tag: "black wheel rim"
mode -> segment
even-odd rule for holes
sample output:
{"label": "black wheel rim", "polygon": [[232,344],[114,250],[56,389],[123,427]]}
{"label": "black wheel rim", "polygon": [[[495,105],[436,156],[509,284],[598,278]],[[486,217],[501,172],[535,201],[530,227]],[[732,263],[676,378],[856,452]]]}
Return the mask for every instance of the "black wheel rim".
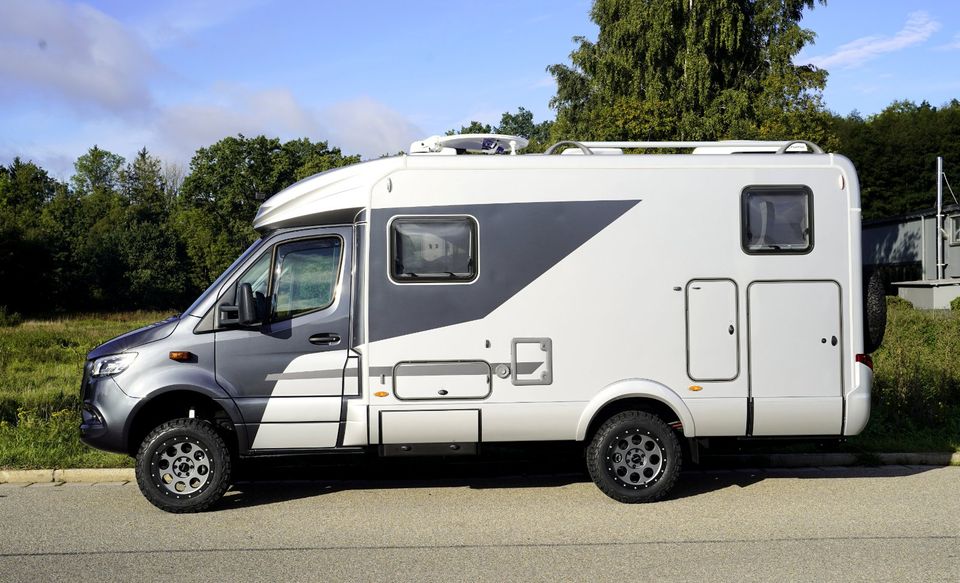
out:
{"label": "black wheel rim", "polygon": [[664,453],[665,448],[660,440],[648,431],[635,428],[621,431],[607,440],[604,453],[604,462],[607,473],[618,486],[631,490],[639,490],[650,487],[661,478],[666,468]]}
{"label": "black wheel rim", "polygon": [[192,498],[202,493],[209,485],[215,472],[215,466],[211,456],[210,446],[203,441],[192,437],[177,436],[166,440],[156,448],[151,457],[151,474],[152,480],[158,491],[167,496],[179,499]]}

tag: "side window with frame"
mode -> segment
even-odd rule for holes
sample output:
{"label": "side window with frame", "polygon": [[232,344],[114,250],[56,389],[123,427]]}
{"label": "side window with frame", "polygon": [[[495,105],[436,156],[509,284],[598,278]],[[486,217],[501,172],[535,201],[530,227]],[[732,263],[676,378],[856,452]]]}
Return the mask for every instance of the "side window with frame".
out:
{"label": "side window with frame", "polygon": [[478,229],[476,221],[470,217],[399,217],[391,222],[390,230],[391,278],[399,283],[444,282],[462,282],[475,280],[478,273]]}
{"label": "side window with frame", "polygon": [[807,186],[751,186],[743,190],[741,197],[741,239],[743,251],[750,254],[801,254],[809,252],[813,248],[812,193]]}
{"label": "side window with frame", "polygon": [[[237,281],[236,289],[239,289],[239,285],[245,283],[250,283],[255,297],[265,297],[268,292],[270,268],[272,257],[272,249],[264,253]],[[236,296],[233,303],[237,303],[238,299]]]}
{"label": "side window with frame", "polygon": [[271,313],[271,320],[275,321],[294,317],[301,314],[326,308],[333,303],[341,268],[342,240],[338,237],[324,237],[322,238],[278,244],[273,272],[273,287]]}
{"label": "side window with frame", "polygon": [[947,222],[947,230],[949,234],[949,241],[950,245],[960,245],[960,215],[953,215],[948,217]]}

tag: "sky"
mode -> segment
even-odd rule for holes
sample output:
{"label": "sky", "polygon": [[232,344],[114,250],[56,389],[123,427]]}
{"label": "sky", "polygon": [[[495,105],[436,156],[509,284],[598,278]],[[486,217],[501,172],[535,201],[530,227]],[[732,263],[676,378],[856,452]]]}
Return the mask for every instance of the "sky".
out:
{"label": "sky", "polygon": [[[236,133],[325,140],[347,153],[371,157],[406,149],[412,141],[478,121],[495,125],[503,112],[525,107],[540,121],[555,116],[548,104],[556,88],[546,66],[567,62],[577,34],[595,40],[598,28],[589,20],[589,0],[488,0],[484,2],[416,1],[171,0],[164,2],[29,0],[0,0],[0,163],[7,164],[16,156],[36,161],[60,179],[71,175],[74,160],[95,144],[130,159],[142,146],[168,163],[187,165],[194,150]],[[960,0],[832,0],[807,12],[802,24],[818,34],[815,44],[805,47],[794,62],[812,63],[830,71],[824,101],[832,112],[871,115],[900,98],[940,105],[960,96]]]}

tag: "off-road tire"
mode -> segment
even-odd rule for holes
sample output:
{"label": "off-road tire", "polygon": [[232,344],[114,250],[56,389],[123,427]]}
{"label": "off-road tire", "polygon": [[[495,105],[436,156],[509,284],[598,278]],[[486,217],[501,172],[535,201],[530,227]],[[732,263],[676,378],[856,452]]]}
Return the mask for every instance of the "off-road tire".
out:
{"label": "off-road tire", "polygon": [[877,350],[880,346],[884,336],[887,319],[885,292],[882,280],[878,271],[874,269],[866,269],[863,274],[864,352],[869,354]]}
{"label": "off-road tire", "polygon": [[613,416],[603,423],[594,435],[586,451],[587,468],[593,480],[600,490],[613,499],[626,503],[644,503],[657,501],[665,497],[673,487],[678,479],[682,462],[682,451],[680,442],[675,433],[665,422],[655,415],[641,411],[626,411]]}
{"label": "off-road tire", "polygon": [[[136,457],[136,478],[141,492],[150,503],[162,510],[173,513],[188,513],[204,511],[220,500],[231,484],[232,462],[231,451],[214,426],[207,421],[199,419],[179,418],[167,422],[157,427],[144,438]],[[182,494],[177,491],[178,486],[183,488]]]}

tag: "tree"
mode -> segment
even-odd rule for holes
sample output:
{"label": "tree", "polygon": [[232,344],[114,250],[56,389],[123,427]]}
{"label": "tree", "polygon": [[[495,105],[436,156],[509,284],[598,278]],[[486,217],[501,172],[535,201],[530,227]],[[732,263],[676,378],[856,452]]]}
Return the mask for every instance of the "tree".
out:
{"label": "tree", "polygon": [[45,238],[39,218],[44,206],[59,193],[65,191],[65,185],[49,177],[48,173],[36,164],[15,158],[9,167],[0,166],[0,282],[0,306],[6,306],[15,311],[34,311],[43,307],[49,297],[51,264]]}
{"label": "tree", "polygon": [[[881,112],[866,119],[854,112],[846,117],[834,117],[832,121],[838,144],[837,151],[849,157],[855,165],[859,174],[864,219],[878,218],[931,208],[935,202],[936,183],[935,178],[936,156],[944,157],[944,171],[953,182],[955,192],[960,192],[956,185],[960,176],[960,101],[955,99],[938,108],[926,102],[895,101]],[[946,188],[946,202],[952,201]]]}
{"label": "tree", "polygon": [[172,207],[171,191],[166,182],[170,173],[165,171],[160,160],[150,155],[145,146],[120,173],[119,192],[126,203],[124,224],[128,227],[122,231],[121,246],[118,250],[124,261],[124,289],[131,304],[141,307],[166,308],[185,300],[186,276],[182,259],[185,255],[182,239],[170,220]]}
{"label": "tree", "polygon": [[540,152],[550,145],[550,131],[554,122],[548,120],[535,124],[533,113],[523,107],[519,107],[516,113],[504,112],[495,132],[502,134],[520,136],[528,139],[530,143],[526,150],[528,152]]}
{"label": "tree", "polygon": [[488,124],[484,124],[480,122],[473,120],[467,126],[463,126],[458,130],[452,129],[447,131],[445,135],[470,134],[486,134],[495,133],[492,126]]}
{"label": "tree", "polygon": [[262,136],[251,138],[239,135],[226,138],[208,147],[199,149],[190,162],[190,173],[184,180],[178,202],[175,219],[178,229],[183,233],[187,254],[191,262],[190,285],[202,289],[226,268],[241,251],[257,238],[251,223],[262,201],[258,195],[269,197],[304,177],[333,168],[359,162],[359,156],[344,156],[338,148],[330,148],[326,142],[313,142],[303,139],[281,143],[279,139]]}
{"label": "tree", "polygon": [[826,141],[829,118],[822,105],[821,93],[826,81],[826,72],[809,65],[795,66],[791,59],[815,36],[799,26],[804,8],[812,8],[816,0],[667,0],[659,3],[642,0],[594,0],[590,18],[600,27],[597,42],[575,36],[578,46],[571,54],[571,63],[547,67],[557,82],[557,92],[550,105],[558,110],[553,138],[589,140],[670,139],[701,140],[728,138],[804,138]]}
{"label": "tree", "polygon": [[71,181],[74,189],[80,196],[97,192],[114,191],[120,180],[120,173],[125,161],[123,157],[102,149],[95,145],[78,158],[74,165],[75,173]]}
{"label": "tree", "polygon": [[527,152],[541,152],[550,144],[550,132],[553,122],[545,121],[538,124],[534,122],[533,113],[520,106],[516,113],[504,112],[501,117],[500,123],[496,127],[476,121],[471,121],[469,125],[463,126],[458,130],[451,129],[446,132],[446,136],[474,133],[488,134],[492,133],[519,136],[529,139],[530,143],[526,149]]}

